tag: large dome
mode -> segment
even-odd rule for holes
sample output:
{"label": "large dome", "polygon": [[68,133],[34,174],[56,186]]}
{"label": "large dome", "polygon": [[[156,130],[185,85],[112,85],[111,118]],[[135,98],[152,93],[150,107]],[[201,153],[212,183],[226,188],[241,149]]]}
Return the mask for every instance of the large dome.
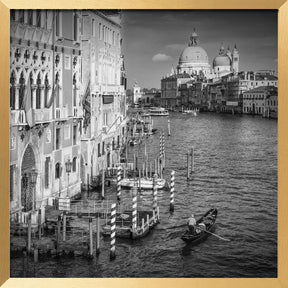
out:
{"label": "large dome", "polygon": [[189,46],[185,48],[181,54],[179,60],[179,64],[190,63],[209,63],[208,56],[206,52],[202,47],[198,46]]}
{"label": "large dome", "polygon": [[216,56],[213,62],[213,67],[220,66],[229,66],[231,65],[231,61],[229,57],[226,55],[220,55]]}

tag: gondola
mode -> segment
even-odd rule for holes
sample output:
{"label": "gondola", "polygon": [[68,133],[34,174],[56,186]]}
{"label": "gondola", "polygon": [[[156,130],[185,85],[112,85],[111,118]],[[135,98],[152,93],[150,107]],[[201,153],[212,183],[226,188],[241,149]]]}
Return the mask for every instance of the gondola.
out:
{"label": "gondola", "polygon": [[198,220],[196,222],[196,226],[198,226],[199,228],[196,227],[195,235],[194,233],[193,235],[190,231],[186,230],[184,234],[181,237],[182,240],[190,244],[197,244],[201,242],[211,235],[209,232],[214,228],[214,225],[216,221],[217,215],[217,210],[216,208],[212,208],[207,212]]}

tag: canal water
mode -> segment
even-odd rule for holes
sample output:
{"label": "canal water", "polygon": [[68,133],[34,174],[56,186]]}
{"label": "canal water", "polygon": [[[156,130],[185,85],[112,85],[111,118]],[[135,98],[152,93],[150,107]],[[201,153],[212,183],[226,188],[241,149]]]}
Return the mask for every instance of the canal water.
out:
{"label": "canal water", "polygon": [[[171,137],[167,136],[167,118],[154,118],[154,128],[158,129],[156,134],[147,139],[147,150],[152,161],[159,155],[159,132],[163,129],[166,134],[166,161],[165,178],[169,180],[171,169],[175,170],[175,212],[169,213],[169,191],[158,191],[158,201],[160,208],[160,222],[148,236],[136,241],[116,239],[116,260],[109,262],[109,241],[102,239],[100,256],[91,260],[84,257],[40,259],[36,266],[31,260],[25,277],[197,277],[277,277],[277,121],[265,119],[259,117],[202,113],[195,117],[189,114],[171,113],[169,117],[171,125]],[[225,241],[213,236],[194,247],[184,243],[180,238],[186,227],[187,218],[193,213],[196,218],[215,206],[218,210],[215,233],[231,241]],[[186,151],[194,146],[195,170],[189,182],[186,178]],[[11,259],[11,277],[23,277],[23,259]],[[134,152],[144,153],[143,147],[130,147],[129,155],[132,161]]]}

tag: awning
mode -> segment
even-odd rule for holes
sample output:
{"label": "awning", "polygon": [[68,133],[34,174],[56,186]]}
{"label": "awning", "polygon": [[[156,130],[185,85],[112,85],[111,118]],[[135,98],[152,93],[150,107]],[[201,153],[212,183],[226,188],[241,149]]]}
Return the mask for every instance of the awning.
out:
{"label": "awning", "polygon": [[103,95],[103,104],[108,104],[113,103],[114,99],[114,95]]}

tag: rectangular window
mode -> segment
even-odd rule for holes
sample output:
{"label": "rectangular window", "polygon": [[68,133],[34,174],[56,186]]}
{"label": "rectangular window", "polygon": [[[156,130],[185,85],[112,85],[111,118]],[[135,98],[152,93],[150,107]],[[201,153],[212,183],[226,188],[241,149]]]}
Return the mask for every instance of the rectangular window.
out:
{"label": "rectangular window", "polygon": [[28,25],[33,25],[33,11],[32,10],[28,10]]}
{"label": "rectangular window", "polygon": [[24,23],[24,10],[19,10],[18,15],[19,15],[18,20],[20,23]]}
{"label": "rectangular window", "polygon": [[11,20],[11,21],[15,21],[15,10],[10,10],[11,12],[10,16]]}
{"label": "rectangular window", "polygon": [[36,25],[37,27],[41,27],[41,10],[36,10]]}
{"label": "rectangular window", "polygon": [[92,19],[92,25],[91,23],[92,28],[91,26],[92,36],[95,36],[95,21],[96,20]]}
{"label": "rectangular window", "polygon": [[73,127],[73,145],[76,145],[77,143],[77,127],[75,124]]}
{"label": "rectangular window", "polygon": [[16,165],[10,165],[10,201],[13,201],[14,199],[14,192],[15,188],[14,185],[15,181],[15,177]]}
{"label": "rectangular window", "polygon": [[58,11],[56,11],[55,16],[55,24],[56,28],[55,26],[56,30],[55,28],[56,32],[56,36],[59,37],[60,35],[60,12]]}
{"label": "rectangular window", "polygon": [[45,164],[45,188],[49,188],[49,177],[50,171],[49,172],[50,167],[49,169],[50,163],[50,157],[46,157]]}
{"label": "rectangular window", "polygon": [[98,143],[98,157],[101,157],[101,145],[102,144]]}
{"label": "rectangular window", "polygon": [[65,125],[64,128],[64,139],[66,140],[70,139],[70,125]]}
{"label": "rectangular window", "polygon": [[99,23],[99,40],[102,40],[102,25],[103,24]]}
{"label": "rectangular window", "polygon": [[105,142],[102,142],[102,155],[106,154],[105,153]]}
{"label": "rectangular window", "polygon": [[78,18],[77,14],[74,14],[74,41],[78,41]]}
{"label": "rectangular window", "polygon": [[60,149],[60,128],[56,128],[56,150]]}

